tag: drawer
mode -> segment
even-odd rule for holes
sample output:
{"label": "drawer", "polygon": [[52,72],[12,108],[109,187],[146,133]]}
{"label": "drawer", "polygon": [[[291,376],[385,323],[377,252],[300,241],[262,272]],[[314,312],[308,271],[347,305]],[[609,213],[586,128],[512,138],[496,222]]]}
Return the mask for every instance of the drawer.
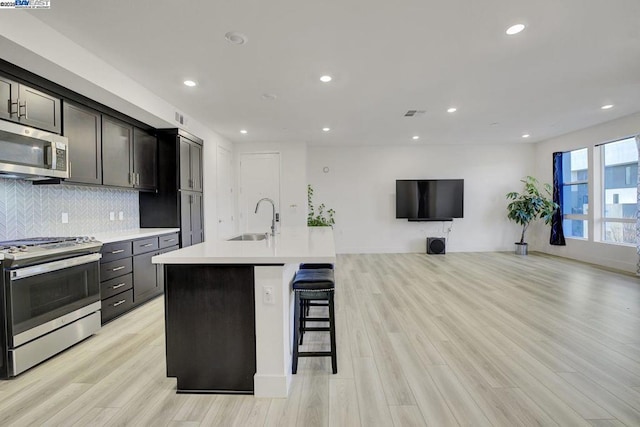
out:
{"label": "drawer", "polygon": [[129,290],[104,300],[102,300],[102,313],[101,311],[102,319],[102,324],[124,313],[133,307],[133,290]]}
{"label": "drawer", "polygon": [[132,289],[133,285],[133,277],[132,272],[123,276],[118,277],[105,281],[101,282],[101,299],[106,299],[114,295],[127,290]]}
{"label": "drawer", "polygon": [[101,264],[100,269],[100,280],[104,281],[127,274],[132,272],[132,258],[130,257],[124,259],[113,261],[106,263]]}
{"label": "drawer", "polygon": [[132,256],[132,245],[131,241],[125,241],[123,242],[117,242],[105,244],[102,248],[101,252],[102,256],[101,263],[104,263]]}
{"label": "drawer", "polygon": [[171,234],[160,236],[159,239],[159,247],[160,249],[178,245],[179,241],[179,233],[173,233],[175,234]]}
{"label": "drawer", "polygon": [[135,255],[150,252],[158,249],[158,237],[149,238],[133,241],[133,254]]}

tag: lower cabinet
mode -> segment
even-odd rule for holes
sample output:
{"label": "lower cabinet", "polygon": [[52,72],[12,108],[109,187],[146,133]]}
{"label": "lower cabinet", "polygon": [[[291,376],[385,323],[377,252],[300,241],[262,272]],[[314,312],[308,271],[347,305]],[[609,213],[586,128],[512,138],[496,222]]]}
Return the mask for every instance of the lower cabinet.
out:
{"label": "lower cabinet", "polygon": [[131,309],[163,293],[164,289],[164,273],[161,265],[152,264],[151,258],[156,255],[178,249],[178,233],[172,233],[148,238],[115,242],[104,245],[102,249],[101,278],[102,323],[105,323],[125,313]]}

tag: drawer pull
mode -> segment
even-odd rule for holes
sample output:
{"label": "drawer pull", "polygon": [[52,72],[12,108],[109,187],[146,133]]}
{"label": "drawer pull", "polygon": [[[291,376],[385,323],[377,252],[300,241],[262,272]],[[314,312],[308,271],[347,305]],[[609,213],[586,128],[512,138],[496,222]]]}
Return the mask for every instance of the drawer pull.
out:
{"label": "drawer pull", "polygon": [[124,249],[120,250],[116,250],[111,252],[113,254],[118,254],[124,252]]}
{"label": "drawer pull", "polygon": [[149,247],[153,246],[153,243],[148,243],[150,244],[146,244],[139,246],[142,247]]}
{"label": "drawer pull", "polygon": [[164,242],[172,242],[176,240],[177,239],[174,238],[170,239],[165,239]]}
{"label": "drawer pull", "polygon": [[125,283],[121,283],[116,285],[115,284],[112,288],[113,290],[114,288],[114,290],[124,286],[127,284]]}
{"label": "drawer pull", "polygon": [[113,272],[121,270],[125,268],[125,266],[118,266],[120,267],[116,267],[112,269]]}
{"label": "drawer pull", "polygon": [[113,307],[116,307],[126,302],[126,300],[121,300],[113,304]]}

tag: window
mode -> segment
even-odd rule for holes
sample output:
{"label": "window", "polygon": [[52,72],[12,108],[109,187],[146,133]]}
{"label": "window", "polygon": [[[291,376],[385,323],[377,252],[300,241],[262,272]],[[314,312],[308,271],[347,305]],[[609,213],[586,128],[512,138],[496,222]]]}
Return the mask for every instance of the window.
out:
{"label": "window", "polygon": [[603,241],[614,243],[636,244],[636,225],[638,166],[638,151],[634,137],[601,145],[602,152],[603,196],[602,205],[604,209],[603,216]]}
{"label": "window", "polygon": [[562,170],[563,174],[562,183],[563,190],[561,203],[563,220],[563,228],[565,237],[581,238],[588,239],[588,207],[589,203],[588,196],[588,150],[586,148],[563,153],[562,157]]}

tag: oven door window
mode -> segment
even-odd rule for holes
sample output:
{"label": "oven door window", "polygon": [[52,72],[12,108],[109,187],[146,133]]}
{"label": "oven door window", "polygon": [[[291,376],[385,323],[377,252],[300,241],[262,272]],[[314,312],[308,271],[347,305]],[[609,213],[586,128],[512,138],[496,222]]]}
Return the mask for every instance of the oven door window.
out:
{"label": "oven door window", "polygon": [[20,333],[74,311],[99,300],[99,262],[93,262],[22,278],[9,280],[9,294],[11,317],[11,332],[14,336]]}

